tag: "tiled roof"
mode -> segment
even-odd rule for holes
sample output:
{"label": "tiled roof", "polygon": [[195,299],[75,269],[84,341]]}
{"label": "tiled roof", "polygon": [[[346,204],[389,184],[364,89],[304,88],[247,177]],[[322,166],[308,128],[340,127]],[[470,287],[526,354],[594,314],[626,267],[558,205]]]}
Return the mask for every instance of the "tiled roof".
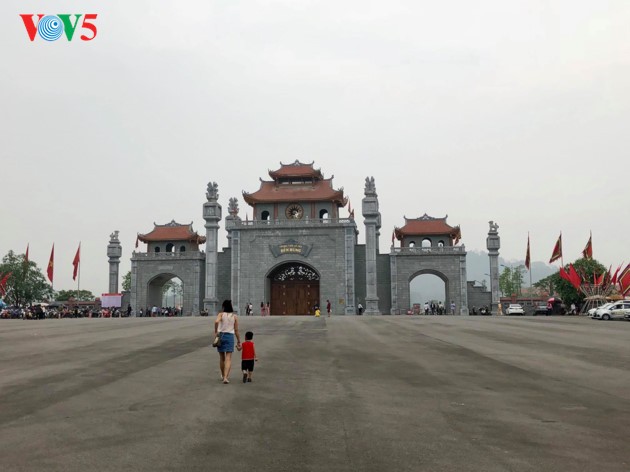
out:
{"label": "tiled roof", "polygon": [[301,163],[298,159],[294,163],[288,164],[280,163],[281,167],[274,171],[269,171],[269,176],[275,180],[279,178],[302,177],[311,177],[315,179],[324,179],[320,169],[313,169],[314,162],[309,164]]}
{"label": "tiled roof", "polygon": [[246,202],[251,205],[257,203],[286,202],[305,201],[332,201],[342,206],[346,203],[342,189],[336,191],[332,186],[332,179],[326,180],[319,180],[312,183],[302,184],[278,184],[272,181],[262,181],[258,191],[251,193],[243,192],[243,197]]}
{"label": "tiled roof", "polygon": [[158,225],[154,223],[154,228],[150,233],[144,234],[138,234],[138,239],[145,243],[151,242],[172,241],[188,241],[200,244],[205,243],[206,238],[197,234],[192,228],[192,223],[188,224],[179,224],[172,220],[171,222],[165,225]]}
{"label": "tiled roof", "polygon": [[429,216],[425,213],[422,217],[415,219],[409,219],[405,218],[405,225],[401,228],[395,228],[395,234],[397,239],[401,241],[403,236],[443,235],[447,235],[457,239],[461,238],[461,234],[459,226],[453,227],[446,223],[446,217],[442,218],[434,218]]}

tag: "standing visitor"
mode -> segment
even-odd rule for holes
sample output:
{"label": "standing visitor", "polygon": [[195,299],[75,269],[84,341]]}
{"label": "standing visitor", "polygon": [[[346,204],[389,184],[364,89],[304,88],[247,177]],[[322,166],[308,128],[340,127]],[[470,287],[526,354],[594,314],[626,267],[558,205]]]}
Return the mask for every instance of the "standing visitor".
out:
{"label": "standing visitor", "polygon": [[357,306],[359,316],[360,315],[362,315],[364,310],[364,309],[361,303],[359,302]]}
{"label": "standing visitor", "polygon": [[219,336],[221,343],[217,348],[220,358],[220,367],[221,377],[224,384],[228,384],[231,369],[232,355],[235,346],[234,341],[236,336],[236,347],[239,351],[241,348],[240,338],[238,330],[238,318],[233,309],[231,300],[225,300],[222,305],[222,312],[218,313],[214,323],[214,331],[215,337]]}
{"label": "standing visitor", "polygon": [[251,304],[248,302],[246,306],[246,316],[250,316],[251,314]]}
{"label": "standing visitor", "polygon": [[260,314],[261,316],[265,316],[265,307],[264,302],[261,301],[260,306]]}
{"label": "standing visitor", "polygon": [[451,311],[451,314],[454,315],[455,315],[455,310],[456,306],[454,302],[455,301],[451,301],[450,307]]}
{"label": "standing visitor", "polygon": [[326,307],[327,311],[327,316],[330,317],[331,315],[331,304],[330,300],[327,299],[327,303]]}
{"label": "standing visitor", "polygon": [[266,315],[269,316],[270,316],[270,302],[267,302],[266,307]]}

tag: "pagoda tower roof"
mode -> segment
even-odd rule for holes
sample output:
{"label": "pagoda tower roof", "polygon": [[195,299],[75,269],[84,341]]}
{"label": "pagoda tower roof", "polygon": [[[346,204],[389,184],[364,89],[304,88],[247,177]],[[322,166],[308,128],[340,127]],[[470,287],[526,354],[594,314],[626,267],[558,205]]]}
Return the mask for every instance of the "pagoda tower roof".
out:
{"label": "pagoda tower roof", "polygon": [[149,233],[137,235],[139,241],[146,243],[153,242],[176,241],[185,241],[200,244],[205,243],[206,238],[193,230],[192,226],[192,222],[189,224],[180,224],[172,220],[171,222],[164,225],[159,225],[154,222],[154,229]]}
{"label": "pagoda tower roof", "polygon": [[448,215],[442,218],[437,218],[431,217],[425,213],[424,215],[418,218],[412,219],[405,218],[405,225],[400,228],[396,227],[394,231],[396,238],[399,240],[406,236],[419,236],[442,235],[447,235],[457,241],[461,238],[461,231],[459,225],[454,227],[450,226],[446,221]]}
{"label": "pagoda tower roof", "polygon": [[320,170],[313,168],[313,163],[305,164],[297,160],[291,164],[281,164],[280,170],[268,171],[272,181],[260,180],[260,187],[257,191],[250,193],[243,191],[243,199],[249,204],[306,201],[330,201],[342,207],[347,203],[347,199],[344,195],[343,188],[333,189],[333,176],[325,180]]}

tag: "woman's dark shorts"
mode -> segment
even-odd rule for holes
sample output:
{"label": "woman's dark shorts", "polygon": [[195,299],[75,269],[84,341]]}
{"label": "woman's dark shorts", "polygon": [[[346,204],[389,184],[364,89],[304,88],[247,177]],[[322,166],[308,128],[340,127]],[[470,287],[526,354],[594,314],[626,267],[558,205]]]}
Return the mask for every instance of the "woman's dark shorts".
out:
{"label": "woman's dark shorts", "polygon": [[241,365],[241,370],[244,371],[252,372],[254,369],[255,360],[242,360]]}

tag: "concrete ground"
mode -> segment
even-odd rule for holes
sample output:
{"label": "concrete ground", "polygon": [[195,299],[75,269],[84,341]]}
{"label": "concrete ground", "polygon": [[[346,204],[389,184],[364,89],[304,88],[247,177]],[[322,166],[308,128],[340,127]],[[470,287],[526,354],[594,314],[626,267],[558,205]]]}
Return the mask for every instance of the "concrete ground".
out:
{"label": "concrete ground", "polygon": [[243,385],[237,363],[228,386],[219,380],[218,356],[210,346],[211,318],[158,319],[0,320],[0,470],[5,471],[388,471],[630,471],[630,322],[598,322],[578,317],[554,318],[364,316],[323,318],[241,317],[241,330],[253,329],[259,358],[252,383]]}

